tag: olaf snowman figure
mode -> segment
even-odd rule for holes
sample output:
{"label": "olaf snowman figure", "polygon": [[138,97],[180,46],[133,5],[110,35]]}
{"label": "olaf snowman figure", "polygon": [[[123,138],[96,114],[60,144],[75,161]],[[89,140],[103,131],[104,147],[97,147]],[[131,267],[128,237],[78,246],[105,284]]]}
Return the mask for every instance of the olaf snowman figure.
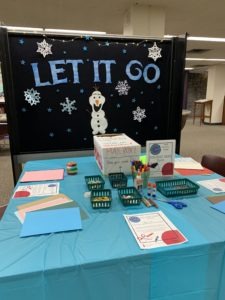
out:
{"label": "olaf snowman figure", "polygon": [[89,102],[92,108],[92,110],[91,117],[92,115],[91,124],[93,136],[99,133],[104,134],[107,127],[108,127],[108,123],[106,118],[105,117],[105,113],[102,109],[102,107],[105,102],[105,98],[101,93],[100,91],[94,91],[90,97],[89,98]]}

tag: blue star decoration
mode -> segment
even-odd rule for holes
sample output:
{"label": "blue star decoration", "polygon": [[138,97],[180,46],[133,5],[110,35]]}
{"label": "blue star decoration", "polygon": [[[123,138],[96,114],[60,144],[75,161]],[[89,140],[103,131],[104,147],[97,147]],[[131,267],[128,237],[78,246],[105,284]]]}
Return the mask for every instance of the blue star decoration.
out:
{"label": "blue star decoration", "polygon": [[19,44],[23,45],[25,43],[24,40],[25,39],[19,39]]}
{"label": "blue star decoration", "polygon": [[89,60],[91,59],[86,59],[87,62],[91,61]]}
{"label": "blue star decoration", "polygon": [[158,128],[158,126],[154,126],[154,130],[157,130]]}
{"label": "blue star decoration", "polygon": [[60,93],[60,89],[56,89],[57,94],[59,91]]}
{"label": "blue star decoration", "polygon": [[50,108],[47,108],[48,113],[49,112],[52,112],[52,108],[48,107]]}
{"label": "blue star decoration", "polygon": [[148,45],[145,44],[142,46],[146,47]]}
{"label": "blue star decoration", "polygon": [[83,38],[87,41],[88,41],[92,39],[92,37],[88,35],[87,35]]}
{"label": "blue star decoration", "polygon": [[115,95],[111,94],[110,93],[110,97],[113,97]]}
{"label": "blue star decoration", "polygon": [[71,128],[67,128],[66,132],[67,130],[67,133],[71,133],[72,131],[72,129]]}
{"label": "blue star decoration", "polygon": [[89,49],[85,46],[84,45],[82,49],[84,50],[82,51],[87,51]]}
{"label": "blue star decoration", "polygon": [[85,141],[88,139],[85,137],[82,139]]}
{"label": "blue star decoration", "polygon": [[26,108],[22,108],[21,110],[22,112],[26,112],[28,110]]}
{"label": "blue star decoration", "polygon": [[118,108],[122,107],[121,106],[118,102],[117,107]]}
{"label": "blue star decoration", "polygon": [[67,51],[63,51],[63,54],[67,54]]}
{"label": "blue star decoration", "polygon": [[105,43],[105,46],[109,46],[109,42],[107,40]]}
{"label": "blue star decoration", "polygon": [[158,84],[157,89],[161,89],[161,86],[159,85]]}
{"label": "blue star decoration", "polygon": [[136,130],[135,134],[138,135],[139,134]]}
{"label": "blue star decoration", "polygon": [[135,103],[136,101],[136,99],[134,97],[132,100],[132,103]]}
{"label": "blue star decoration", "polygon": [[54,137],[54,133],[52,132],[50,132],[49,135],[50,137]]}
{"label": "blue star decoration", "polygon": [[141,90],[140,94],[144,94],[143,90],[142,92]]}
{"label": "blue star decoration", "polygon": [[126,51],[128,50],[124,49],[122,50],[123,54],[126,54],[128,52]]}
{"label": "blue star decoration", "polygon": [[83,94],[84,93],[84,89],[80,89],[80,93]]}
{"label": "blue star decoration", "polygon": [[22,60],[20,61],[21,65],[25,65],[26,61],[25,63],[25,60]]}
{"label": "blue star decoration", "polygon": [[119,129],[115,128],[114,127],[113,132],[117,132],[118,130]]}

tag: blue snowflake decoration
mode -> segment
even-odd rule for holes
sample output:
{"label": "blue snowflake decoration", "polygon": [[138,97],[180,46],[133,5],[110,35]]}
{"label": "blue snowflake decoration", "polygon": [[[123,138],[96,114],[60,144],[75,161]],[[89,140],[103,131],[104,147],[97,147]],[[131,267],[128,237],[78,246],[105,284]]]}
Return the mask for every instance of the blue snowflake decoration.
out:
{"label": "blue snowflake decoration", "polygon": [[25,43],[24,40],[25,39],[19,39],[19,44],[23,45]]}
{"label": "blue snowflake decoration", "polygon": [[21,65],[25,65],[26,61],[25,63],[25,60],[22,60],[20,61]]}
{"label": "blue snowflake decoration", "polygon": [[135,103],[136,101],[136,99],[134,97],[132,100],[132,103]]}
{"label": "blue snowflake decoration", "polygon": [[106,41],[105,44],[105,46],[109,46],[110,45],[108,41]]}
{"label": "blue snowflake decoration", "polygon": [[36,89],[35,91],[32,87],[31,89],[26,89],[28,90],[24,91],[25,101],[27,101],[31,106],[36,105],[39,103],[40,103],[40,94]]}
{"label": "blue snowflake decoration", "polygon": [[122,53],[125,54],[127,53],[127,50],[126,49],[122,49]]}
{"label": "blue snowflake decoration", "polygon": [[118,81],[118,83],[116,87],[114,88],[118,91],[119,95],[119,96],[124,95],[128,95],[128,90],[129,92],[130,86],[128,84],[127,80],[123,80],[125,81]]}
{"label": "blue snowflake decoration", "polygon": [[65,102],[61,102],[60,105],[63,106],[62,110],[60,111],[64,112],[68,112],[69,115],[71,115],[73,110],[77,110],[77,109],[74,105],[76,102],[76,100],[72,100],[72,101],[67,97],[65,99],[66,101]]}

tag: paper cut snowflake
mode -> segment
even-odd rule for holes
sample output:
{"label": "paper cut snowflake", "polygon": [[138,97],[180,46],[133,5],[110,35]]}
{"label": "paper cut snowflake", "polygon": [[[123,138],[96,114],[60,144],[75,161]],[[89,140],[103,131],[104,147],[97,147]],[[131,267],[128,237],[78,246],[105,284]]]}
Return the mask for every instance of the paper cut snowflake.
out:
{"label": "paper cut snowflake", "polygon": [[119,95],[119,96],[124,95],[128,95],[128,90],[129,92],[130,86],[128,84],[127,80],[123,80],[125,81],[118,81],[118,83],[115,89],[118,91]]}
{"label": "paper cut snowflake", "polygon": [[69,115],[70,113],[70,116],[73,110],[77,110],[77,109],[74,105],[75,101],[76,102],[75,100],[71,101],[70,101],[68,97],[64,98],[66,99],[66,101],[62,103],[59,104],[63,106],[62,112],[66,112],[64,111],[68,112]]}
{"label": "paper cut snowflake", "polygon": [[138,106],[135,111],[132,112],[134,116],[133,119],[133,120],[137,120],[138,122],[142,122],[143,119],[146,118],[145,111],[145,109],[142,109]]}
{"label": "paper cut snowflake", "polygon": [[36,103],[40,103],[40,93],[35,90],[32,88],[30,89],[26,89],[28,90],[24,91],[25,101],[26,101],[32,106],[38,104]]}
{"label": "paper cut snowflake", "polygon": [[161,55],[161,51],[162,49],[157,46],[156,42],[154,42],[154,45],[150,48],[148,48],[149,53],[148,56],[149,57],[153,59],[155,62],[158,58],[162,57]]}
{"label": "paper cut snowflake", "polygon": [[51,48],[52,46],[52,44],[48,44],[45,39],[43,41],[39,43],[40,42],[37,42],[38,48],[36,52],[38,52],[42,54],[44,56],[42,57],[46,57],[48,54],[52,54]]}

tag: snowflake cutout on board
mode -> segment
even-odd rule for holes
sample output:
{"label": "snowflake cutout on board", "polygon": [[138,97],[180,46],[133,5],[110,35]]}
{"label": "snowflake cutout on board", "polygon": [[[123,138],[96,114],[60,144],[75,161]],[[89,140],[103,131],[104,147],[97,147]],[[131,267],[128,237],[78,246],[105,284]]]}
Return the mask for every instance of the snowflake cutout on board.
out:
{"label": "snowflake cutout on board", "polygon": [[161,55],[161,51],[162,49],[157,46],[156,42],[154,42],[154,45],[150,48],[148,48],[149,53],[148,56],[149,57],[153,59],[155,62],[158,58],[162,57]]}
{"label": "snowflake cutout on board", "polygon": [[70,113],[70,116],[73,110],[77,110],[77,109],[74,105],[74,104],[76,101],[74,100],[70,101],[68,97],[64,98],[66,99],[66,101],[59,104],[63,106],[62,112],[66,112],[64,111],[68,112],[69,115]]}
{"label": "snowflake cutout on board", "polygon": [[28,90],[24,91],[25,101],[26,101],[32,106],[38,104],[36,103],[40,103],[40,93],[38,92],[32,88],[30,89],[26,89]]}
{"label": "snowflake cutout on board", "polygon": [[137,120],[138,122],[142,122],[143,119],[146,118],[145,111],[145,109],[142,109],[138,106],[135,111],[132,111],[133,115],[134,115],[133,120]]}
{"label": "snowflake cutout on board", "polygon": [[38,48],[36,52],[38,52],[42,54],[44,56],[42,57],[46,57],[48,54],[52,54],[51,48],[52,46],[52,44],[48,44],[45,39],[43,41],[39,43],[40,42],[37,42]]}
{"label": "snowflake cutout on board", "polygon": [[119,96],[124,95],[128,95],[128,90],[129,92],[130,86],[128,84],[127,80],[123,80],[125,81],[118,81],[118,83],[116,87],[114,88],[118,91],[119,95]]}

